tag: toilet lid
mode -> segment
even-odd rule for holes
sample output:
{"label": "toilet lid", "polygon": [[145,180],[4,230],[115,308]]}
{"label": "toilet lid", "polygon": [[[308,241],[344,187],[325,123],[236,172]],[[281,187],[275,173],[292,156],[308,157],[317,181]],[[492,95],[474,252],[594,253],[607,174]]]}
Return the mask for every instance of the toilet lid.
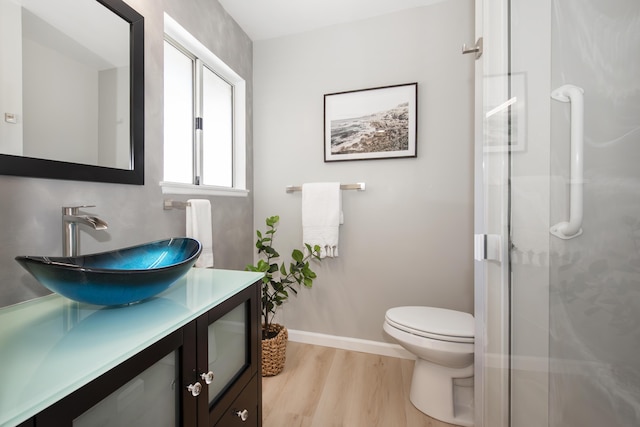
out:
{"label": "toilet lid", "polygon": [[448,341],[465,342],[474,342],[474,318],[471,314],[457,311],[433,307],[411,306],[388,309],[385,318],[391,325],[407,332],[422,336]]}

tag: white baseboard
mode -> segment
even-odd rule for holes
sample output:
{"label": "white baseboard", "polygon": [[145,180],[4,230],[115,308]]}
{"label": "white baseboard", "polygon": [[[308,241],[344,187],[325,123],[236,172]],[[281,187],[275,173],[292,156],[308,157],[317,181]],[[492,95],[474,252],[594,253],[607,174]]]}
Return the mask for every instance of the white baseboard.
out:
{"label": "white baseboard", "polygon": [[295,342],[317,345],[373,354],[415,360],[415,356],[399,345],[395,344],[345,337],[288,329],[289,340]]}

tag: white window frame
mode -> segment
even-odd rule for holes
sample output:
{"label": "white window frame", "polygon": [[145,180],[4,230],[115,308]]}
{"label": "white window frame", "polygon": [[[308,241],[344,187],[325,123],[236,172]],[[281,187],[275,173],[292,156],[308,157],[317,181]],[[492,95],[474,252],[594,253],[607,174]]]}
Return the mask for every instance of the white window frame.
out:
{"label": "white window frame", "polygon": [[247,197],[249,190],[247,189],[246,174],[246,81],[241,77],[165,12],[164,17],[164,31],[167,36],[188,50],[194,55],[202,60],[217,74],[233,86],[233,133],[234,137],[233,144],[233,187],[226,187],[178,183],[161,181],[162,194],[180,194]]}

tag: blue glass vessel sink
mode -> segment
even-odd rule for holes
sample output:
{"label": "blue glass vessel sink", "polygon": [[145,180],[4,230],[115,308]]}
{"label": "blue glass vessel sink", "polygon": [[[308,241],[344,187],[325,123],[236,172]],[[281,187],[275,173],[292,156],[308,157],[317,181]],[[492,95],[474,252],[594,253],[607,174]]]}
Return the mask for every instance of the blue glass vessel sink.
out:
{"label": "blue glass vessel sink", "polygon": [[133,303],[147,299],[163,291],[188,272],[200,255],[202,247],[199,241],[189,238],[173,238],[112,251],[81,256],[69,257],[17,256],[16,260],[43,285],[50,290],[76,301],[100,305],[119,305]]}

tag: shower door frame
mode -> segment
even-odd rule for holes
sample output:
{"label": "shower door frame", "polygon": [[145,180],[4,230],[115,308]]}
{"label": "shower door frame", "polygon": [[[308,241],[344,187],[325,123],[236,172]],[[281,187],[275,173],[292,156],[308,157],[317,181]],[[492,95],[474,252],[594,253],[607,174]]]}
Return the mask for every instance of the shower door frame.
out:
{"label": "shower door frame", "polygon": [[[475,62],[475,112],[474,119],[475,153],[474,230],[476,241],[484,242],[484,250],[476,248],[474,268],[474,310],[476,322],[474,371],[475,377],[475,423],[477,427],[508,427],[510,423],[510,296],[509,240],[510,214],[509,181],[510,166],[509,129],[508,114],[501,119],[502,111],[509,111],[509,104],[487,105],[487,94],[491,93],[493,99],[509,100],[509,0],[475,0],[476,39],[483,37],[484,52]],[[489,135],[486,131],[488,116],[498,123],[498,135],[493,134],[491,148],[487,142]],[[490,110],[496,111],[492,117]]]}
{"label": "shower door frame", "polygon": [[[548,426],[549,320],[549,278],[548,261],[542,260],[549,246],[548,226],[550,119],[550,20],[551,0],[536,2],[528,0],[476,0],[476,37],[484,37],[484,54],[476,63],[475,116],[475,234],[498,236],[500,260],[475,260],[475,304],[476,326],[475,377],[476,425],[480,427],[518,427],[532,425]],[[487,140],[496,136],[488,131],[488,116],[501,108],[507,113],[502,125],[503,150],[497,149]],[[528,258],[525,263],[523,254],[533,252],[538,257],[535,262]],[[525,88],[524,97],[521,89],[523,74]]]}

